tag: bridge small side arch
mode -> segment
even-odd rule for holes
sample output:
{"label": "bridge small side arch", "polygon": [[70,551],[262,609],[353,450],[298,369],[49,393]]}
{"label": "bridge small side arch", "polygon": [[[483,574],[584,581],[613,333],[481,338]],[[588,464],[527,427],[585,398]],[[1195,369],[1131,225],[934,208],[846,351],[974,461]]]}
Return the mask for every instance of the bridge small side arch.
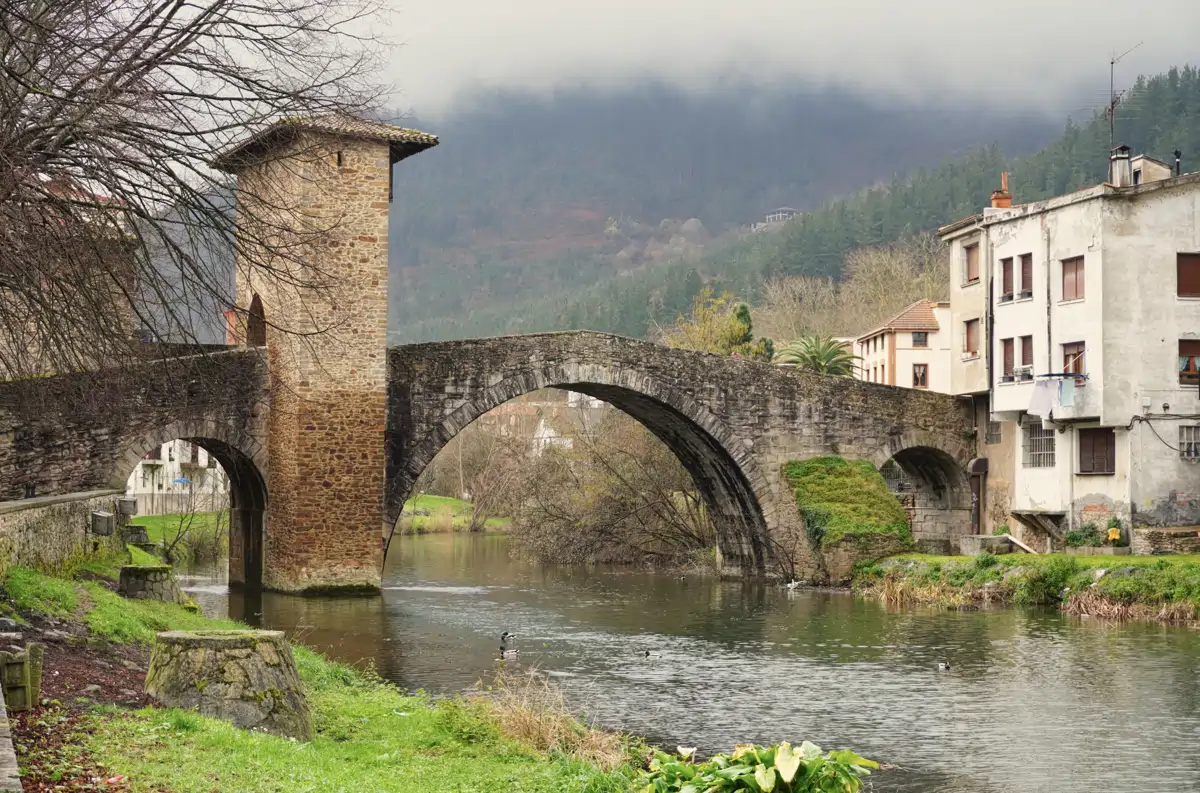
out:
{"label": "bridge small side arch", "polygon": [[872,462],[877,469],[882,471],[892,462],[903,474],[903,481],[889,483],[909,514],[915,539],[937,542],[946,552],[955,549],[957,537],[972,532],[972,492],[966,466],[972,455],[972,449],[964,443],[947,448],[928,433],[916,430],[890,438],[888,444],[873,455]]}
{"label": "bridge small side arch", "polygon": [[534,369],[496,383],[456,410],[424,438],[417,439],[402,460],[389,460],[389,488],[386,519],[394,527],[405,501],[423,470],[452,438],[485,413],[514,398],[543,388],[560,388],[592,396],[610,404],[636,419],[668,446],[692,476],[714,522],[724,562],[760,574],[765,571],[768,554],[768,530],[761,504],[770,500],[770,490],[748,448],[720,420],[690,398],[672,391],[654,378],[634,370],[575,364]]}
{"label": "bridge small side arch", "polygon": [[109,481],[113,489],[124,489],[130,475],[148,453],[177,438],[198,445],[215,458],[228,476],[230,487],[230,526],[229,579],[231,586],[255,589],[261,587],[263,576],[265,531],[265,513],[269,502],[264,468],[265,452],[258,442],[216,421],[176,422],[141,435],[128,446],[117,462]]}

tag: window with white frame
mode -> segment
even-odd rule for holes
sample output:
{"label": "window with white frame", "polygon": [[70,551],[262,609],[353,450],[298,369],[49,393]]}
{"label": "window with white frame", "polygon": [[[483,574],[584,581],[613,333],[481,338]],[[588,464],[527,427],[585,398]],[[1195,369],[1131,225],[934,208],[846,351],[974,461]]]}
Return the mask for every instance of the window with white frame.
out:
{"label": "window with white frame", "polygon": [[1180,425],[1178,429],[1179,453],[1181,459],[1196,461],[1200,460],[1200,425]]}
{"label": "window with white frame", "polygon": [[1055,433],[1053,429],[1045,427],[1040,420],[1032,419],[1023,426],[1023,467],[1055,467]]}

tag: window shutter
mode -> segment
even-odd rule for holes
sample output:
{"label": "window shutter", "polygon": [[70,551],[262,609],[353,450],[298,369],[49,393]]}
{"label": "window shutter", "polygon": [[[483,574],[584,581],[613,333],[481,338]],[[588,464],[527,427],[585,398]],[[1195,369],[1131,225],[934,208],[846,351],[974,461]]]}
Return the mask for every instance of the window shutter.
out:
{"label": "window shutter", "polygon": [[1177,296],[1200,297],[1200,254],[1194,253],[1178,253],[1177,258]]}
{"label": "window shutter", "polygon": [[1021,338],[1022,350],[1022,366],[1033,366],[1033,340],[1032,336],[1025,336]]}
{"label": "window shutter", "polygon": [[1006,376],[1012,376],[1014,367],[1014,343],[1012,339],[1002,339],[1003,355],[1003,374]]}
{"label": "window shutter", "polygon": [[1179,340],[1179,356],[1200,356],[1200,340]]}
{"label": "window shutter", "polygon": [[1032,291],[1032,254],[1023,254],[1020,259],[1021,267],[1021,285],[1020,287],[1022,291]]}
{"label": "window shutter", "polygon": [[1013,292],[1013,262],[1011,258],[1006,258],[1001,260],[1002,272],[1002,294],[1010,296]]}
{"label": "window shutter", "polygon": [[1094,436],[1091,430],[1081,430],[1079,433],[1079,473],[1093,473],[1095,469],[1094,466]]}
{"label": "window shutter", "polygon": [[1110,429],[1105,432],[1105,444],[1106,454],[1104,471],[1107,472],[1115,473],[1115,430]]}

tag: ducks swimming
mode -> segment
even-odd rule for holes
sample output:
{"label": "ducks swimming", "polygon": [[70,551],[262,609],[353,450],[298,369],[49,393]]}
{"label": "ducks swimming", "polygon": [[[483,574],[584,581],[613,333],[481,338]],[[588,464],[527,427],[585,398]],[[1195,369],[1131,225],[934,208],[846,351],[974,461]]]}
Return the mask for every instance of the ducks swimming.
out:
{"label": "ducks swimming", "polygon": [[518,656],[520,651],[517,649],[509,647],[509,643],[516,638],[515,634],[505,631],[500,638],[500,659],[511,658]]}

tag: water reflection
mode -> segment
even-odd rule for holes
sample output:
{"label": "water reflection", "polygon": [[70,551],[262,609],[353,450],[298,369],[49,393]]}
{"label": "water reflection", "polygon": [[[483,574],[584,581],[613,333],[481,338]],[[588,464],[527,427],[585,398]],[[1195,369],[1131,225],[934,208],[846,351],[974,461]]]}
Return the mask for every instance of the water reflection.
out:
{"label": "water reflection", "polygon": [[[598,569],[545,568],[510,560],[503,538],[453,535],[397,539],[380,598],[310,599],[267,594],[253,600],[232,596],[211,577],[187,582],[201,607],[292,632],[311,645],[349,662],[372,661],[383,675],[403,686],[442,692],[466,689],[493,671],[501,631],[517,632],[521,666],[536,666],[557,678],[575,704],[598,721],[672,744],[680,740],[713,752],[739,742],[807,738],[829,748],[848,746],[906,769],[877,778],[876,790],[972,793],[1043,790],[1058,793],[1200,790],[1200,761],[1189,751],[1200,734],[1195,663],[1200,654],[1200,637],[1192,630],[1140,625],[1115,626],[1067,619],[1052,611],[949,612],[938,610],[889,612],[880,606],[834,592],[787,592],[779,588]],[[952,663],[951,672],[936,671],[943,659]]]}

